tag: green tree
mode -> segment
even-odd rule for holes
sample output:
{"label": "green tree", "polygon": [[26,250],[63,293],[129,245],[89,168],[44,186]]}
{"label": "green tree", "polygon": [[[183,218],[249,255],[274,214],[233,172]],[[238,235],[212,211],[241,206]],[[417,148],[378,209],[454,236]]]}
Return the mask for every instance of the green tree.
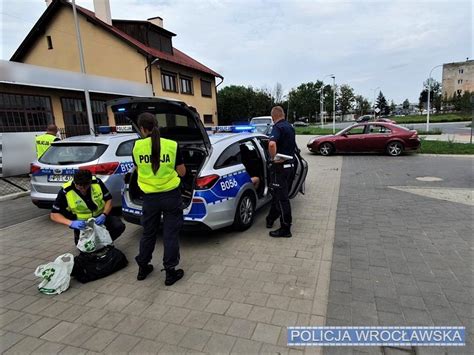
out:
{"label": "green tree", "polygon": [[430,108],[435,108],[438,113],[441,109],[442,101],[442,88],[440,83],[434,79],[431,78],[426,80],[423,84],[423,89],[420,93],[419,100],[419,107],[427,108],[428,92],[428,88],[431,87],[430,94]]}
{"label": "green tree", "polygon": [[[296,112],[296,117],[309,117],[307,118],[315,117],[318,112],[319,114],[320,106],[320,100],[319,102],[320,94],[320,89],[322,85],[322,82],[318,81],[316,83],[310,82],[301,84],[295,89],[291,90],[289,94],[290,108],[291,113]],[[292,118],[293,115],[289,114],[288,116]]]}
{"label": "green tree", "polygon": [[389,109],[390,109],[387,103],[386,99],[381,91],[380,91],[376,101],[376,103],[375,107],[380,109],[379,115],[388,115],[389,113]]}
{"label": "green tree", "polygon": [[357,114],[361,116],[370,112],[371,108],[370,102],[364,97],[361,95],[356,95],[355,98],[355,102],[357,113]]}
{"label": "green tree", "polygon": [[460,111],[470,113],[474,112],[473,111],[474,104],[474,100],[473,98],[474,94],[469,91],[464,91],[464,93],[461,93],[459,89],[453,96],[452,103],[456,111]]}
{"label": "green tree", "polygon": [[230,124],[235,121],[241,121],[250,119],[252,117],[264,115],[269,115],[272,105],[272,100],[271,95],[263,90],[255,90],[251,87],[231,85],[232,86],[227,86],[219,90],[217,96],[219,124],[223,125]]}
{"label": "green tree", "polygon": [[349,85],[345,84],[344,84],[340,86],[340,93],[337,98],[337,105],[340,111],[342,116],[341,119],[345,116],[344,115],[351,111],[355,102],[355,98],[354,91]]}
{"label": "green tree", "polygon": [[283,101],[283,89],[281,83],[277,82],[274,89],[273,95],[274,103],[277,105],[281,105]]}
{"label": "green tree", "polygon": [[405,99],[403,102],[402,106],[403,110],[404,115],[405,114],[409,113],[410,104],[408,99]]}
{"label": "green tree", "polygon": [[391,100],[390,109],[390,114],[394,114],[396,109],[396,106],[393,100]]}

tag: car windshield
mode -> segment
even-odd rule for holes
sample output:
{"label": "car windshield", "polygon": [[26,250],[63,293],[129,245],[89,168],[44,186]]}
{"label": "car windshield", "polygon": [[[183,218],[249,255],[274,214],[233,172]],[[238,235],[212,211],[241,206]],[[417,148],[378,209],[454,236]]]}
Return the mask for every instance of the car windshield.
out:
{"label": "car windshield", "polygon": [[39,160],[40,163],[55,165],[65,165],[86,163],[97,159],[104,153],[108,146],[104,144],[82,143],[62,143],[60,144],[52,145]]}
{"label": "car windshield", "polygon": [[267,134],[270,130],[271,132],[271,130],[270,126],[266,125],[258,125],[255,127],[255,131],[258,133]]}
{"label": "car windshield", "polygon": [[270,118],[253,118],[251,121],[252,124],[270,124],[272,123],[272,119]]}

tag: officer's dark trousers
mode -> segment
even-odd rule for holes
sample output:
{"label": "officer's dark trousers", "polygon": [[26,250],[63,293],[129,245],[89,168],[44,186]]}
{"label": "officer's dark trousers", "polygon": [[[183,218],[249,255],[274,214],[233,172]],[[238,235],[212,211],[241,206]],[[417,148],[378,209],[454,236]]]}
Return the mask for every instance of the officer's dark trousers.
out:
{"label": "officer's dark trousers", "polygon": [[273,164],[270,170],[271,178],[271,185],[272,201],[270,210],[266,220],[273,221],[280,219],[281,228],[290,229],[292,222],[291,206],[289,199],[289,190],[291,186],[291,182],[293,170],[293,164],[289,163]]}
{"label": "officer's dark trousers", "polygon": [[179,235],[183,222],[182,201],[180,191],[178,187],[177,189],[167,192],[148,194],[144,194],[142,219],[143,233],[140,243],[139,255],[135,258],[139,266],[145,266],[151,261],[153,252],[156,244],[158,230],[160,225],[161,216],[163,213],[163,243],[164,247],[163,266],[166,269],[173,268],[179,264],[180,257],[179,248]]}
{"label": "officer's dark trousers", "polygon": [[[106,218],[104,225],[109,232],[112,240],[116,240],[124,231],[126,227],[125,225],[120,218],[121,217],[108,215]],[[79,240],[80,231],[78,230],[74,230],[74,231],[75,242],[76,246]]]}

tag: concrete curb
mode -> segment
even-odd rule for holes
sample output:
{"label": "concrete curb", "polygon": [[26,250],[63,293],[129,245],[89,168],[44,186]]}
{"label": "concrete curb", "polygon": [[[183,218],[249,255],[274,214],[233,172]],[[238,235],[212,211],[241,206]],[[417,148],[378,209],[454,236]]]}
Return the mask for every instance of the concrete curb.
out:
{"label": "concrete curb", "polygon": [[436,154],[424,153],[420,153],[418,152],[417,154],[430,157],[446,157],[465,158],[469,158],[473,159],[474,157],[474,155],[472,154]]}
{"label": "concrete curb", "polygon": [[22,197],[28,196],[30,193],[29,189],[28,191],[24,191],[16,193],[9,194],[4,196],[0,196],[0,202],[4,201],[13,200]]}

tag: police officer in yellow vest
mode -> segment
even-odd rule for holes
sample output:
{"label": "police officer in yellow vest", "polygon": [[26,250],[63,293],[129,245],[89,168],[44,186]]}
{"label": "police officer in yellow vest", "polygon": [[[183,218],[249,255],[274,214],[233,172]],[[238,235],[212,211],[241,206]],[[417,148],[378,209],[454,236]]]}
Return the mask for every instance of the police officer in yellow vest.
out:
{"label": "police officer in yellow vest", "polygon": [[59,192],[51,211],[50,218],[54,221],[69,226],[74,232],[76,245],[79,239],[80,231],[86,227],[85,221],[94,216],[97,225],[105,225],[111,236],[112,240],[116,239],[122,234],[125,229],[125,225],[119,217],[110,215],[112,208],[112,196],[106,187],[100,179],[96,177],[88,170],[79,170],[74,176],[73,180],[65,183]]}
{"label": "police officer in yellow vest", "polygon": [[142,222],[143,234],[140,243],[139,253],[136,259],[139,268],[137,279],[143,281],[154,268],[150,263],[155,246],[162,213],[163,215],[163,242],[164,246],[163,265],[166,275],[165,285],[170,286],[183,277],[184,273],[183,269],[174,269],[180,262],[179,243],[179,233],[183,224],[182,202],[180,188],[180,178],[186,174],[186,169],[177,142],[160,137],[159,128],[155,116],[150,113],[142,113],[138,118],[138,125],[144,138],[136,141],[133,150],[133,158],[138,174],[138,185],[144,193]]}
{"label": "police officer in yellow vest", "polygon": [[60,140],[56,135],[57,135],[58,129],[56,125],[52,124],[50,124],[47,128],[47,132],[44,134],[35,137],[36,145],[37,158],[39,159],[48,149],[53,142]]}

